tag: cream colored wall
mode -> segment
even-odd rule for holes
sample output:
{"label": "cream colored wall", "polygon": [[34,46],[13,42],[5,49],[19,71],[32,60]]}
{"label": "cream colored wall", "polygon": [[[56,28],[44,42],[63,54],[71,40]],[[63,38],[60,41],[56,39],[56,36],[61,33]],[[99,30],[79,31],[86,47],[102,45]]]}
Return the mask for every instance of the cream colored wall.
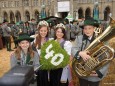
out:
{"label": "cream colored wall", "polygon": [[[25,11],[28,10],[30,14],[30,19],[34,17],[33,16],[35,12],[36,9],[40,14],[41,10],[41,7],[40,0],[38,0],[39,5],[36,7],[31,6],[27,7],[22,7],[22,0],[17,0],[18,1],[20,1],[21,6],[20,7],[16,7],[8,8],[10,7],[6,8],[2,8],[0,7],[0,22],[2,22],[3,18],[2,20],[3,16],[3,12],[6,11],[8,14],[9,15],[9,11],[11,10],[15,14],[17,10],[19,11],[21,15],[21,18],[24,22],[25,20]],[[84,16],[85,14],[86,7],[87,9],[89,7],[91,10],[91,16],[93,16],[93,10],[94,4],[93,3],[89,4],[90,3],[86,4],[88,3],[76,3],[78,2],[74,0],[70,0],[71,4],[70,2],[70,12],[73,17],[74,13],[74,10],[75,12],[77,8],[78,10],[81,6],[83,9]],[[103,0],[102,4],[100,1],[99,6],[99,18],[102,19],[104,18],[104,16],[103,12],[106,7],[109,6],[112,14],[112,16],[115,20],[115,14],[114,16],[115,12],[115,8],[114,10],[115,6],[115,1],[108,3],[110,2],[106,2],[106,4]],[[55,0],[51,0],[52,2],[50,6],[48,6],[46,5],[46,11],[47,13],[49,9],[50,10],[49,13],[50,11],[50,16],[53,15],[55,15],[57,12],[57,1]],[[5,0],[5,2],[10,1],[16,1],[16,0]],[[0,0],[0,5],[1,7],[1,1],[2,1],[4,0]],[[33,0],[30,0],[30,2],[31,4]],[[46,4],[47,4],[48,0],[46,0]],[[8,17],[9,20],[9,16]]]}
{"label": "cream colored wall", "polygon": [[[111,2],[105,2],[99,3],[99,17],[100,19],[104,19],[104,13],[103,13],[106,7],[109,6],[110,8],[111,14],[112,12],[112,16],[115,20],[115,14],[114,16],[115,12],[115,8],[114,10],[115,6],[115,1]],[[91,10],[91,16],[93,16],[93,12],[94,4],[93,3],[89,4],[90,3],[86,4],[82,4],[82,3],[77,4],[77,5],[76,7],[76,2],[74,2],[73,6],[74,4],[74,8],[79,8],[78,9],[81,7],[83,8],[83,12],[85,16],[85,11],[87,7],[88,9],[88,6]],[[74,10],[75,10],[76,9],[74,9]]]}

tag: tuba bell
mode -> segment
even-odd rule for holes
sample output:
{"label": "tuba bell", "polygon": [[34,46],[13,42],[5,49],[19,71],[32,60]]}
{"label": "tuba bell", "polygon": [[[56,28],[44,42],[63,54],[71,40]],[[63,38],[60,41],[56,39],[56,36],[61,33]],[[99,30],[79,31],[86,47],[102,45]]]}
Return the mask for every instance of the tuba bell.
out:
{"label": "tuba bell", "polygon": [[88,54],[92,57],[90,58],[85,62],[84,63],[83,59],[78,59],[80,60],[75,59],[73,60],[72,65],[73,68],[76,74],[80,77],[85,77],[89,76],[92,72],[93,71],[100,69],[102,67],[108,63],[113,60],[114,56],[115,50],[107,44],[107,41],[112,38],[115,37],[115,20],[113,20],[110,16],[110,22],[109,26],[105,29],[105,31],[96,38],[85,50],[89,52]]}

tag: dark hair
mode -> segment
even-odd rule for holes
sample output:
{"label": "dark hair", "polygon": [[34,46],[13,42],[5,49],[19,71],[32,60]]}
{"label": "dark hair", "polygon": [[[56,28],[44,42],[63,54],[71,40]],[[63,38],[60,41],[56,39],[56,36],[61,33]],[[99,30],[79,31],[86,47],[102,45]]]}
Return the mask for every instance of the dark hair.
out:
{"label": "dark hair", "polygon": [[29,24],[28,20],[27,22],[26,20],[25,24]]}
{"label": "dark hair", "polygon": [[31,21],[36,19],[32,18]]}
{"label": "dark hair", "polygon": [[54,39],[58,38],[56,36],[56,31],[59,29],[61,29],[63,34],[65,35],[61,38],[64,38],[66,40],[67,39],[66,34],[66,30],[62,27],[57,27],[55,30],[55,32]]}
{"label": "dark hair", "polygon": [[66,19],[63,21],[67,23],[65,24],[69,24],[69,20],[67,19]]}

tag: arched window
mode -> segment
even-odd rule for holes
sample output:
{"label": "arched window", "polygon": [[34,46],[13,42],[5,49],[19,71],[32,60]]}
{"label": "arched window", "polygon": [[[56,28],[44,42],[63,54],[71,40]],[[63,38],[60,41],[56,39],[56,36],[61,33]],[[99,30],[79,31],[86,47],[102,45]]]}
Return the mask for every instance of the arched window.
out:
{"label": "arched window", "polygon": [[83,12],[82,8],[79,8],[78,11],[78,17],[79,19],[83,17],[85,16],[83,16]]}
{"label": "arched window", "polygon": [[17,22],[21,21],[21,15],[19,11],[17,11],[15,15],[16,19],[16,23]]}
{"label": "arched window", "polygon": [[110,8],[108,7],[106,7],[104,11],[104,20],[107,21],[109,20]]}
{"label": "arched window", "polygon": [[4,19],[8,20],[8,16],[7,12],[4,12],[3,15],[3,21]]}
{"label": "arched window", "polygon": [[37,11],[35,11],[35,20],[38,21],[39,19],[39,12]]}
{"label": "arched window", "polygon": [[14,14],[11,10],[10,15],[10,22],[14,22],[15,21]]}
{"label": "arched window", "polygon": [[86,19],[91,17],[91,12],[90,8],[87,8],[85,12],[85,17]]}
{"label": "arched window", "polygon": [[30,21],[30,14],[27,10],[25,13],[25,19],[26,21]]}

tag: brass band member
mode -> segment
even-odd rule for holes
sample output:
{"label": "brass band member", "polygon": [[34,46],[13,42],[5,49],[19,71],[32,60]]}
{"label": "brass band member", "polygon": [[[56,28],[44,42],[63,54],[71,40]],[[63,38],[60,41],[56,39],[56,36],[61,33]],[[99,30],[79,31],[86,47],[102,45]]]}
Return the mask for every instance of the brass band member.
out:
{"label": "brass band member", "polygon": [[[77,36],[75,42],[76,40],[76,43],[74,47],[72,49],[72,56],[79,60],[82,59],[83,59],[85,63],[90,57],[91,59],[90,55],[86,54],[89,52],[85,51],[85,49],[95,38],[94,29],[97,24],[95,20],[91,18],[92,19],[88,19],[84,21],[83,35]],[[107,73],[108,68],[109,64],[107,64],[98,70],[92,71],[93,72],[89,75],[91,76],[85,77],[79,77],[79,80],[80,86],[99,86],[99,84],[100,82]]]}

